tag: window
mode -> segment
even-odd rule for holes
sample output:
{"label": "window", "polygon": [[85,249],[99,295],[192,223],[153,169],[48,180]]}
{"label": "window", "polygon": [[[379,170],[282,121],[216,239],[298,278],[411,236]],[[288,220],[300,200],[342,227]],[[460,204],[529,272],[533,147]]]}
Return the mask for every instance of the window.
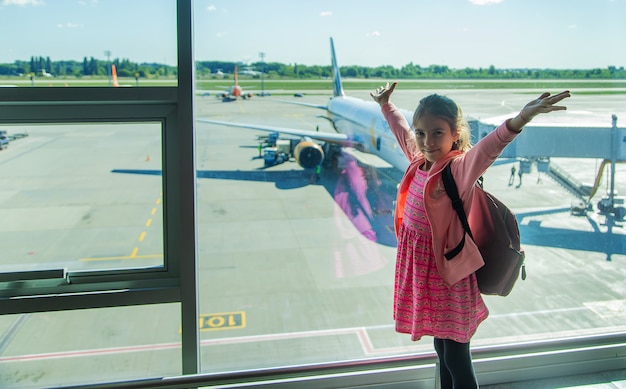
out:
{"label": "window", "polygon": [[[6,127],[12,139],[10,150],[4,153],[3,188],[8,198],[2,222],[3,256],[9,263],[3,264],[5,272],[35,269],[65,269],[72,272],[111,269],[148,268],[163,267],[163,206],[161,163],[162,144],[161,137],[161,123],[61,123],[53,125],[23,125]],[[144,204],[150,200],[142,216],[134,207],[139,203]],[[143,174],[145,179],[139,180],[129,173]]]}

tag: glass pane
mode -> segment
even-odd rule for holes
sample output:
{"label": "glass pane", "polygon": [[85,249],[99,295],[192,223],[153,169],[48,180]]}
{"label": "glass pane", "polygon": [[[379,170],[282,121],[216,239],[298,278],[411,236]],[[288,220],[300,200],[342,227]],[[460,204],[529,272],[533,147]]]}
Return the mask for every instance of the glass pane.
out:
{"label": "glass pane", "polygon": [[0,359],[0,387],[33,388],[54,387],[177,375],[181,375],[180,318],[179,304],[141,306],[0,316],[0,331],[4,334]]}
{"label": "glass pane", "polygon": [[[620,45],[625,28],[613,16],[624,5],[551,10],[537,14],[533,6],[499,2],[484,7],[470,1],[451,12],[430,1],[415,6],[377,34],[352,34],[361,26],[379,26],[380,16],[377,6],[326,13],[319,3],[272,9],[249,1],[233,12],[224,6],[202,4],[196,11],[196,48],[198,97],[196,102],[198,190],[198,246],[200,269],[200,303],[203,371],[215,372],[329,362],[432,352],[432,336],[413,342],[409,335],[396,333],[393,312],[396,243],[392,218],[397,186],[405,169],[393,166],[400,149],[379,127],[382,118],[350,99],[334,98],[328,35],[332,33],[346,95],[371,102],[369,92],[388,81],[400,81],[392,100],[411,115],[421,98],[434,92],[449,96],[461,106],[467,119],[499,124],[545,91],[573,90],[567,112],[552,113],[532,122],[545,131],[526,131],[530,144],[547,151],[545,155],[507,154],[485,172],[485,187],[516,211],[526,254],[527,280],[518,282],[509,297],[483,296],[491,314],[472,338],[472,347],[622,331],[626,301],[623,262],[626,258],[621,204],[612,213],[598,205],[610,186],[610,154],[597,155],[597,144],[610,142],[612,114],[618,115],[617,141],[623,153],[624,124],[623,68],[606,65],[624,63],[620,56],[599,54]],[[320,141],[326,159],[319,174],[296,161],[294,145],[303,139],[284,130],[275,144],[266,131],[207,123],[205,119],[307,131],[309,135],[346,133],[370,152],[345,148],[335,154]],[[537,42],[554,27],[553,20],[587,20],[592,8],[597,21],[590,30],[574,25],[556,27],[579,38],[560,39],[541,54]],[[626,166],[617,163],[614,183],[618,196],[626,192]],[[443,32],[438,19],[414,21],[423,8],[434,14],[446,12],[448,23]],[[253,96],[233,95],[236,68],[238,86]],[[511,166],[522,172],[509,184]],[[580,38],[598,43],[583,50]],[[561,73],[544,69],[586,69]],[[487,12],[495,24],[480,22]],[[337,29],[320,28],[321,23],[332,23]],[[283,147],[291,157],[285,161],[281,155]],[[615,78],[597,79],[614,71]],[[584,202],[582,213],[576,210],[580,201]],[[338,29],[350,25],[350,34]],[[344,104],[340,113],[332,104]],[[279,18],[281,25],[266,23]],[[565,50],[565,42],[576,49]],[[597,192],[589,199],[592,186]]]}
{"label": "glass pane", "polygon": [[0,272],[55,269],[80,270],[123,269],[163,265],[163,204],[161,166],[161,123],[92,123],[66,124],[0,126],[10,141],[0,152],[0,164],[2,171],[0,178],[0,246],[3,250]]}
{"label": "glass pane", "polygon": [[176,10],[175,0],[159,1],[137,0],[130,2],[120,0],[102,1],[52,1],[27,0],[21,1],[7,0],[0,3],[0,35],[5,37],[0,55],[0,86],[37,87],[69,87],[152,86],[172,86],[177,84]]}
{"label": "glass pane", "polygon": [[[432,337],[412,343],[408,335],[396,335],[391,317],[395,255],[395,243],[391,213],[400,171],[369,155],[355,151],[342,153],[336,167],[323,168],[319,183],[314,172],[304,170],[293,160],[266,168],[257,151],[258,135],[253,130],[198,124],[198,227],[200,274],[200,311],[202,318],[203,370],[221,371],[367,358],[431,351]],[[592,158],[549,158],[549,171],[537,160],[523,176],[523,186],[515,175],[513,185],[508,185],[511,166],[520,167],[519,160],[506,158],[497,161],[485,175],[485,187],[516,211],[526,257],[527,280],[518,282],[509,297],[483,296],[491,313],[473,338],[473,346],[500,344],[625,330],[623,324],[626,294],[622,287],[624,274],[619,264],[625,259],[623,221],[599,211],[597,203],[605,196],[611,164],[605,165],[596,196],[590,202],[591,210],[580,216],[570,212],[578,197],[566,190],[555,174],[566,171],[573,183],[593,183],[603,160]],[[283,103],[269,100],[230,104],[199,97],[199,106],[215,113],[220,119],[313,130],[331,131],[330,125],[303,107],[289,107],[286,114]],[[497,108],[502,97],[520,106],[527,98],[526,93],[443,90],[449,96],[477,115],[505,113],[507,108]],[[573,111],[595,105],[599,121],[622,108],[608,98],[599,98],[580,96],[570,105]],[[626,165],[616,164],[617,193],[626,193]],[[422,91],[397,91],[396,102],[408,106]],[[325,97],[310,96],[306,102],[324,104]],[[372,209],[373,218],[364,217],[366,206]]]}

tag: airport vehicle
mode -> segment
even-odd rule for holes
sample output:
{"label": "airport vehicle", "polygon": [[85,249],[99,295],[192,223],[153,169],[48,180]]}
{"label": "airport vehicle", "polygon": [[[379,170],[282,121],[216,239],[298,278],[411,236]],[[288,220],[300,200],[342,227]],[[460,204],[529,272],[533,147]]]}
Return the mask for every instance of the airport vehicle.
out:
{"label": "airport vehicle", "polygon": [[270,132],[266,139],[267,144],[271,147],[275,146],[279,136],[279,133],[275,132]]}
{"label": "airport vehicle", "polygon": [[238,74],[237,65],[234,68],[234,85],[225,92],[217,94],[217,97],[222,99],[223,102],[235,101],[239,98],[248,99],[252,97],[254,93],[248,92],[244,92],[241,87],[238,83]]}
{"label": "airport vehicle", "polygon": [[8,147],[11,139],[8,134],[6,130],[0,130],[0,150],[1,150]]}
{"label": "airport vehicle", "polygon": [[263,153],[264,163],[265,167],[271,166],[283,163],[289,160],[290,156],[290,152],[291,144],[290,140],[276,139],[274,145],[274,146],[264,148],[264,155]]}
{"label": "airport vehicle", "polygon": [[586,216],[588,211],[592,211],[592,207],[591,203],[589,203],[583,200],[579,199],[572,200],[569,214],[573,215],[578,216]]}
{"label": "airport vehicle", "polygon": [[609,213],[613,213],[616,219],[621,220],[626,216],[626,198],[623,196],[613,196],[613,200],[611,203],[611,198],[608,196],[604,196],[598,201],[597,206],[599,211],[604,214]]}
{"label": "airport vehicle", "polygon": [[275,165],[280,164],[286,162],[289,158],[287,154],[279,152],[276,147],[272,147],[264,149],[264,164],[266,167]]}
{"label": "airport vehicle", "polygon": [[8,136],[6,135],[0,135],[0,150],[8,147],[10,142]]}

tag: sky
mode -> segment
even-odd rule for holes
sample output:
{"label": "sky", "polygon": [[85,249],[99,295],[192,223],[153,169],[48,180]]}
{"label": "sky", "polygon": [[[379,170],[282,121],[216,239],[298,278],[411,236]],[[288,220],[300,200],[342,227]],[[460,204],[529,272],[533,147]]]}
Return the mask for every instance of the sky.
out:
{"label": "sky", "polygon": [[[261,61],[261,52],[265,62],[278,62],[287,64],[330,65],[329,37],[333,37],[339,66],[358,65],[372,67],[388,65],[398,68],[410,63],[421,66],[444,65],[456,69],[468,67],[584,69],[626,66],[626,0],[399,0],[387,2],[376,0],[194,0],[194,37],[195,59],[249,63]],[[134,62],[155,62],[175,65],[176,55],[175,0],[0,0],[0,63],[11,63],[17,60],[29,60],[31,56],[49,57],[53,60],[81,60],[85,57],[127,59]]]}

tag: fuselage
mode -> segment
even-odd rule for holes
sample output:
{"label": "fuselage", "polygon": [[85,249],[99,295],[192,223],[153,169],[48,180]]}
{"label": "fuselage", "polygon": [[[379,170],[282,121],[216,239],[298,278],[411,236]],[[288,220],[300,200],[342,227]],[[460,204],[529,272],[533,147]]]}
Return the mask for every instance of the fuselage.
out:
{"label": "fuselage", "polygon": [[[355,142],[355,147],[364,152],[376,155],[398,169],[405,170],[410,163],[400,148],[383,115],[380,106],[374,102],[346,96],[336,96],[330,100],[327,107],[328,113],[337,131],[347,135]],[[401,113],[406,117],[409,124],[412,119],[412,112],[400,109]]]}

